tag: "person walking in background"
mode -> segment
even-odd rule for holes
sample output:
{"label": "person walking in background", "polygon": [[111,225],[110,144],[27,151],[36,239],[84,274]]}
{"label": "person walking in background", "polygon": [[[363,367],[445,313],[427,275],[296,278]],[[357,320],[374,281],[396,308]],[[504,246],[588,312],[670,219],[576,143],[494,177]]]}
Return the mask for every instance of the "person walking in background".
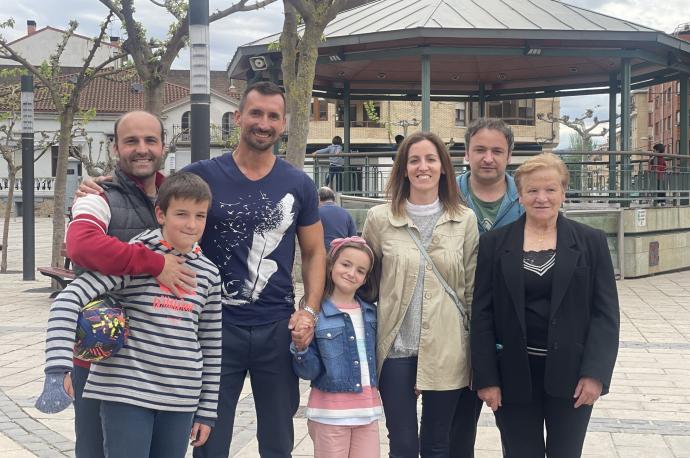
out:
{"label": "person walking in background", "polygon": [[316,325],[316,337],[306,349],[294,341],[290,347],[293,354],[293,368],[300,378],[313,381],[306,411],[309,434],[313,441],[315,458],[378,458],[380,450],[378,420],[382,413],[381,402],[377,388],[375,349],[376,325],[376,308],[370,304],[376,297],[376,282],[371,274],[375,264],[373,252],[362,238],[356,236],[336,239],[332,242],[327,263],[324,298]]}
{"label": "person walking in background", "polygon": [[605,233],[566,218],[558,212],[564,200],[569,178],[568,169],[558,157],[550,153],[544,153],[529,159],[518,168],[515,179],[526,214],[512,224],[487,232],[480,240],[473,305],[471,342],[473,385],[479,396],[494,412],[501,435],[505,456],[509,458],[542,457],[574,458],[580,456],[593,405],[600,396],[608,392],[617,355],[619,331],[619,306],[613,268]]}
{"label": "person walking in background", "polygon": [[[329,159],[329,168],[327,177],[325,183],[325,185],[333,189],[340,190],[342,183],[342,175],[344,170],[345,158],[341,156],[331,156]],[[332,144],[324,148],[317,150],[313,153],[314,156],[319,154],[340,155],[343,151],[343,142],[341,136],[334,136],[332,140]]]}
{"label": "person walking in background", "polygon": [[336,197],[334,192],[331,188],[325,187],[318,188],[319,204],[319,216],[324,229],[324,239],[326,250],[330,250],[330,245],[333,240],[337,238],[343,238],[357,235],[357,227],[352,217],[348,211],[337,205],[335,201]]}
{"label": "person walking in background", "polygon": [[[666,173],[667,169],[666,160],[663,156],[651,156],[649,163],[649,169],[652,175],[652,182],[655,183],[654,188],[658,190],[657,195],[657,200],[653,203],[656,205],[665,205],[666,190]],[[665,150],[665,145],[658,143],[653,146],[654,153],[660,154],[664,154]]]}
{"label": "person walking in background", "polygon": [[[363,230],[363,236],[381,263],[378,306],[377,359],[381,393],[388,431],[390,456],[404,458],[430,457],[444,457],[448,455],[450,427],[461,392],[469,390],[470,372],[469,345],[469,321],[479,234],[475,214],[462,204],[450,156],[442,140],[434,133],[416,132],[404,140],[396,157],[386,189],[390,202],[370,209]],[[417,397],[421,393],[422,400],[421,428],[418,434]],[[463,413],[474,418],[474,408]]]}

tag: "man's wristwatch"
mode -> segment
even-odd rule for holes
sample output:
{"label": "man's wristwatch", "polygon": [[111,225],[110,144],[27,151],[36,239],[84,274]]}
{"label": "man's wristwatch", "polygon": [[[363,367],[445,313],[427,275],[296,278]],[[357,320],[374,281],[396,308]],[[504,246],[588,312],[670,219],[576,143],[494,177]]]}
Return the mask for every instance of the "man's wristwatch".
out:
{"label": "man's wristwatch", "polygon": [[310,314],[313,317],[315,324],[318,319],[318,316],[315,310],[309,306],[308,305],[304,305],[301,309],[305,311]]}

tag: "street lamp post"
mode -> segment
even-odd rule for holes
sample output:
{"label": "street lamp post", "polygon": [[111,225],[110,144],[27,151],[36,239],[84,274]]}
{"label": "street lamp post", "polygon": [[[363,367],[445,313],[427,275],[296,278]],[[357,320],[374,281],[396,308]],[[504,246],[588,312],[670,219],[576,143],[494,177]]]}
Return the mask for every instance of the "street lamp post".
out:
{"label": "street lamp post", "polygon": [[34,195],[34,129],[33,125],[34,119],[34,106],[33,77],[29,75],[21,76],[21,108],[22,130],[21,140],[22,144],[22,181],[23,219],[22,223],[23,229],[23,281],[35,281],[35,252]]}
{"label": "street lamp post", "polygon": [[209,51],[209,0],[189,0],[189,7],[190,68],[190,89],[191,111],[190,133],[191,139],[191,161],[196,162],[210,157],[210,74]]}

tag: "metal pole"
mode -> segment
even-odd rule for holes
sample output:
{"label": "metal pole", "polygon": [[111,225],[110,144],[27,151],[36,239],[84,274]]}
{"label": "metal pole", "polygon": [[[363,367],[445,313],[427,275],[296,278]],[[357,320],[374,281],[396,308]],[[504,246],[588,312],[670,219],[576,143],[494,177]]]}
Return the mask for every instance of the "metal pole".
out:
{"label": "metal pole", "polygon": [[486,108],[485,105],[486,100],[485,84],[483,83],[479,83],[479,116],[481,117],[485,117]]}
{"label": "metal pole", "polygon": [[[345,80],[343,91],[343,103],[344,141],[344,153],[350,153],[351,133],[350,86],[350,82]],[[351,189],[350,162],[349,156],[345,156],[343,175],[341,179],[342,192],[349,192]]]}
{"label": "metal pole", "polygon": [[209,50],[209,0],[189,0],[190,72],[190,89],[191,111],[190,129],[191,143],[191,161],[196,162],[210,157],[210,73]]}
{"label": "metal pole", "polygon": [[[680,105],[679,103],[680,117],[679,121],[680,123],[680,148],[678,153],[681,157],[681,185],[684,190],[688,189],[690,185],[690,180],[689,159],[690,154],[689,133],[690,116],[689,111],[689,97],[690,75],[684,74],[680,80]],[[683,199],[682,204],[687,204],[687,199]],[[688,195],[683,193],[685,198]]]}
{"label": "metal pole", "polygon": [[[33,77],[29,75],[21,76],[21,105],[22,133],[21,137],[22,147],[22,169],[23,229],[23,281],[35,281],[35,231],[34,208],[34,135],[34,106]],[[11,205],[11,201],[6,204]]]}
{"label": "metal pole", "polygon": [[[631,120],[631,96],[630,92],[631,76],[631,63],[629,58],[624,58],[623,62],[621,78],[621,151],[625,152],[630,151]],[[622,167],[622,190],[629,192],[631,187],[631,157],[628,155],[623,155],[621,159]],[[621,197],[626,197],[630,194],[625,194]]]}
{"label": "metal pole", "polygon": [[430,55],[422,55],[421,58],[421,73],[422,82],[421,80],[422,115],[422,131],[430,131],[430,100],[431,86],[430,84],[431,74]]}
{"label": "metal pole", "polygon": [[[609,135],[608,148],[610,152],[609,156],[608,175],[608,187],[610,191],[614,191],[617,187],[616,163],[617,159],[615,152],[617,149],[616,133],[617,107],[618,77],[617,73],[611,73],[609,76]],[[609,196],[614,197],[613,192]]]}

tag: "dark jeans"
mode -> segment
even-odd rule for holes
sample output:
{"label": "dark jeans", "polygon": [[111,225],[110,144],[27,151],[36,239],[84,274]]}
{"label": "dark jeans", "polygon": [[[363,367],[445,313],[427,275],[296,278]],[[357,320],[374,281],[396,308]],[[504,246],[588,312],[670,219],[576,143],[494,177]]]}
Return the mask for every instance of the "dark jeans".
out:
{"label": "dark jeans", "polygon": [[194,458],[227,458],[229,453],[237,404],[248,371],[250,377],[257,419],[257,437],[259,444],[259,453],[262,458],[279,458],[290,457],[294,442],[293,418],[299,406],[299,387],[298,380],[292,369],[292,356],[289,350],[291,338],[287,319],[260,326],[235,326],[224,323],[222,338],[222,363],[218,409],[218,418],[206,444],[194,450]]}
{"label": "dark jeans", "polygon": [[101,401],[101,416],[104,439],[105,454],[107,458],[184,458],[188,447],[194,412],[184,412],[160,411],[117,402]]}
{"label": "dark jeans", "polygon": [[[545,358],[540,356],[530,356],[533,400],[529,403],[508,403],[503,401],[502,406],[495,412],[497,424],[501,433],[505,458],[521,458],[544,457],[545,453],[548,457],[561,458],[580,458],[588,424],[593,406],[582,406],[576,409],[573,406],[575,401],[571,398],[556,398],[545,393],[543,387]],[[546,428],[546,442],[544,438],[544,424]]]}
{"label": "dark jeans", "polygon": [[338,191],[342,188],[342,177],[344,169],[344,166],[338,165],[330,165],[328,175],[325,182],[326,186],[328,186],[332,189]]}
{"label": "dark jeans", "polygon": [[389,458],[416,458],[420,456],[424,458],[448,458],[450,427],[461,390],[437,391],[423,391],[421,395],[422,399],[422,415],[419,435],[417,427],[417,398],[414,392],[417,368],[417,358],[389,358],[384,361],[379,384],[386,420],[389,442]]}
{"label": "dark jeans", "polygon": [[474,458],[474,447],[476,438],[477,424],[481,411],[483,403],[478,397],[476,392],[468,389],[463,389],[459,397],[451,427],[450,440],[450,450],[449,457],[454,458]]}
{"label": "dark jeans", "polygon": [[92,399],[85,399],[82,397],[87,378],[89,373],[89,369],[74,365],[72,373],[72,382],[75,394],[74,404],[75,416],[75,433],[76,437],[75,448],[75,458],[104,458],[103,441],[100,412],[101,401]]}

